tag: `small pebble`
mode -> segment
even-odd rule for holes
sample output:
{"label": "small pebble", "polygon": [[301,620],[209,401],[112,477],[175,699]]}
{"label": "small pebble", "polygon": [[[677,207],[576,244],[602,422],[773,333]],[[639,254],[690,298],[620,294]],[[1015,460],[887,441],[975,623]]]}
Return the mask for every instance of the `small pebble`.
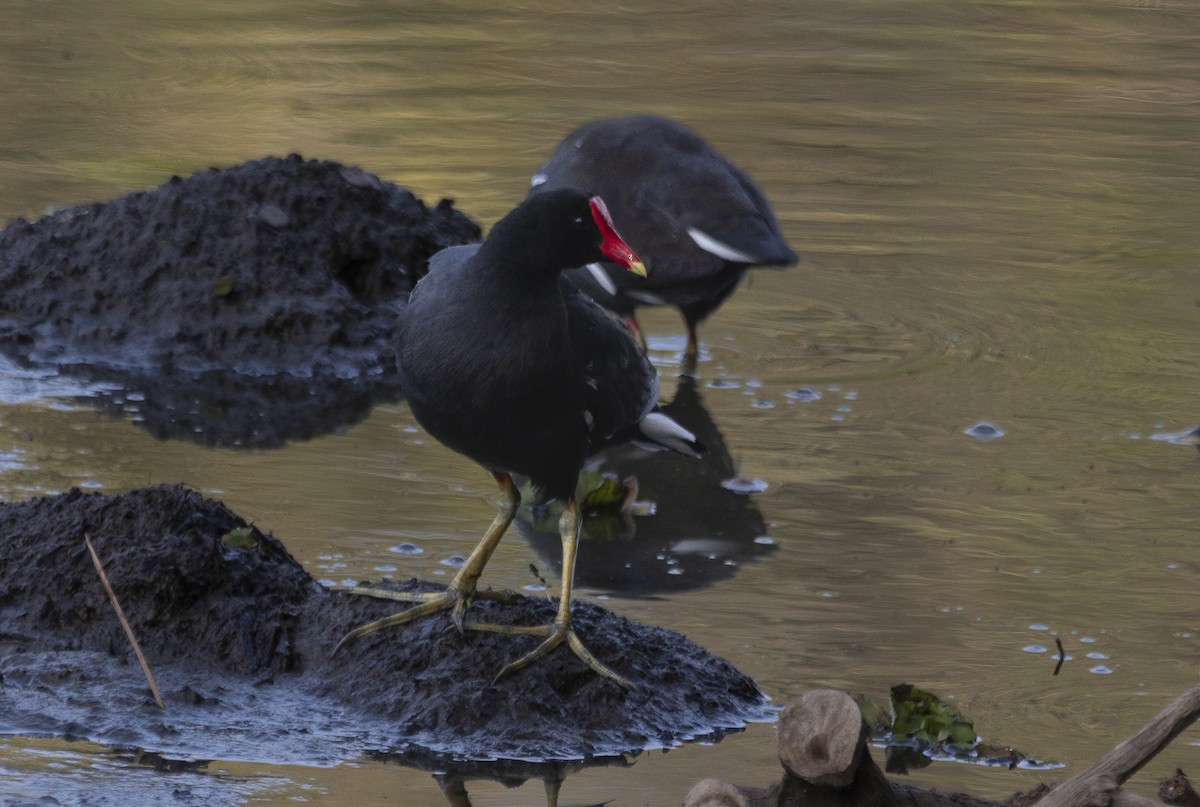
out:
{"label": "small pebble", "polygon": [[255,211],[255,217],[272,227],[279,229],[287,226],[290,222],[290,218],[287,213],[277,206],[272,204],[261,204]]}
{"label": "small pebble", "polygon": [[382,189],[383,185],[382,181],[376,176],[365,171],[360,168],[348,166],[344,166],[340,168],[340,173],[344,180],[354,187]]}

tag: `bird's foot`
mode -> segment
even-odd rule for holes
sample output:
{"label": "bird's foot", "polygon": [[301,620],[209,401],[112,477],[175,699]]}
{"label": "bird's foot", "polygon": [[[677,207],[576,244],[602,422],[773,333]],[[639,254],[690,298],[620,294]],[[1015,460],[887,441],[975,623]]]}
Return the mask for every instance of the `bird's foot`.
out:
{"label": "bird's foot", "polygon": [[466,610],[476,599],[489,599],[509,601],[517,595],[508,592],[484,591],[465,591],[453,585],[442,591],[434,592],[416,592],[398,591],[381,588],[355,587],[350,589],[350,593],[384,599],[417,603],[412,608],[366,624],[352,630],[341,639],[330,655],[335,655],[345,646],[367,634],[389,627],[400,625],[443,610],[452,610],[451,618],[461,634],[466,628],[464,620]]}
{"label": "bird's foot", "polygon": [[505,666],[495,677],[496,682],[507,675],[531,664],[549,653],[565,641],[573,652],[596,673],[615,682],[623,688],[630,691],[636,689],[633,684],[599,661],[583,643],[572,627],[555,622],[549,625],[535,626],[513,626],[478,623],[469,623],[464,626],[468,629],[493,632],[543,635],[547,637],[542,643],[528,653]]}

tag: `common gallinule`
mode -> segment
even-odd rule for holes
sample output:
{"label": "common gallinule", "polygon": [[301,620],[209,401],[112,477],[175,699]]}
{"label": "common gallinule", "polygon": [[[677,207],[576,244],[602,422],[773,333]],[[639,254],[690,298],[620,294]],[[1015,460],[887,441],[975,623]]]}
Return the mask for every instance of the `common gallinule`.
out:
{"label": "common gallinule", "polygon": [[498,678],[544,656],[564,641],[597,672],[629,688],[630,683],[597,660],[576,636],[571,624],[571,597],[580,515],[574,489],[586,458],[603,447],[627,441],[640,441],[696,455],[700,448],[693,435],[656,409],[659,390],[658,376],[642,349],[619,322],[560,276],[565,269],[605,259],[638,274],[646,272],[638,257],[617,234],[602,199],[568,189],[533,195],[497,223],[483,244],[447,248],[432,258],[429,273],[415,286],[398,331],[398,357],[403,388],[414,416],[430,435],[492,471],[504,498],[495,520],[445,591],[394,597],[380,590],[357,589],[361,593],[420,602],[418,606],[352,630],[337,647],[375,630],[448,608],[461,631],[466,609],[477,595],[477,580],[515,514],[521,498],[511,474],[528,476],[541,498],[564,501],[559,527],[562,543],[562,584],[557,614],[552,625],[516,628],[471,623],[466,628],[545,635],[540,646],[500,670]]}
{"label": "common gallinule", "polygon": [[616,228],[647,265],[648,277],[633,276],[610,262],[594,262],[567,273],[568,277],[608,309],[618,314],[641,339],[634,309],[641,306],[674,305],[681,311],[687,327],[686,363],[690,372],[698,355],[696,327],[730,296],[748,268],[755,266],[788,266],[797,263],[797,256],[784,241],[772,209],[758,186],[693,132],[674,121],[651,115],[598,120],[581,126],[566,137],[531,179],[531,194],[569,187],[601,196],[610,203]]}

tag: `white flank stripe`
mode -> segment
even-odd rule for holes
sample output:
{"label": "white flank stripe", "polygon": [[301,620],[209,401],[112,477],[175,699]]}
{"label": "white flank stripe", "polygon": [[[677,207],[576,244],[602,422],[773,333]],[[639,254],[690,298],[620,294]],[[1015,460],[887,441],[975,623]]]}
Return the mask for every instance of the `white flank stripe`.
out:
{"label": "white flank stripe", "polygon": [[530,183],[530,187],[536,187],[547,182],[549,177],[545,174],[539,173],[532,176]]}
{"label": "white flank stripe", "polygon": [[616,296],[617,292],[617,288],[600,263],[592,263],[587,265],[587,268],[596,282],[604,289],[606,293],[612,296]]}
{"label": "white flank stripe", "polygon": [[702,249],[724,260],[743,263],[756,263],[756,257],[736,249],[718,240],[696,228],[688,228],[687,232],[696,244]]}
{"label": "white flank stripe", "polygon": [[661,297],[652,293],[629,289],[626,291],[626,295],[634,299],[647,305],[665,305],[666,301]]}

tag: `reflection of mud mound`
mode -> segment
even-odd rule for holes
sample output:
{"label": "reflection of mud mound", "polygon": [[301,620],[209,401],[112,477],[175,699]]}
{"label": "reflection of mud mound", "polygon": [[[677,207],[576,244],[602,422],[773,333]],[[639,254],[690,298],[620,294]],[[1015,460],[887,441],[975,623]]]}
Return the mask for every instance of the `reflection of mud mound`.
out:
{"label": "reflection of mud mound", "polygon": [[394,372],[366,383],[361,379],[346,379],[326,376],[300,377],[284,374],[253,376],[231,371],[216,370],[194,373],[180,371],[126,376],[121,388],[78,399],[81,404],[94,406],[118,418],[128,417],[156,438],[185,440],[207,446],[246,448],[275,448],[293,440],[307,440],[347,428],[366,418],[376,403],[399,400],[402,396]]}
{"label": "reflection of mud mound", "polygon": [[[641,687],[631,694],[593,673],[565,649],[497,683],[494,674],[540,639],[479,632],[459,636],[445,614],[370,635],[330,659],[331,646],[351,627],[396,610],[398,604],[324,590],[300,568],[276,539],[258,532],[228,534],[246,523],[222,506],[181,488],[153,487],[114,497],[77,492],[0,507],[0,730],[84,735],[117,745],[217,756],[226,743],[252,742],[255,755],[288,756],[274,748],[300,745],[314,755],[334,758],[372,748],[405,752],[416,758],[513,759],[584,758],[677,743],[764,716],[762,696],[751,680],[677,634],[627,621],[591,604],[576,603],[577,627],[599,659]],[[168,701],[165,713],[149,706],[144,683],[83,545],[83,534],[90,535]],[[471,617],[486,622],[540,624],[553,619],[552,601],[519,597],[514,603],[479,602]]]}
{"label": "reflection of mud mound", "polygon": [[408,192],[360,169],[295,157],[261,159],[224,170],[212,169],[103,204],[66,209],[35,222],[13,221],[0,234],[0,348],[17,360],[46,364],[94,364],[116,369],[174,367],[192,370],[223,368],[252,373],[324,373],[347,377],[392,372],[391,335],[396,302],[407,294],[434,251],[480,238],[479,228],[444,200],[431,210]]}

